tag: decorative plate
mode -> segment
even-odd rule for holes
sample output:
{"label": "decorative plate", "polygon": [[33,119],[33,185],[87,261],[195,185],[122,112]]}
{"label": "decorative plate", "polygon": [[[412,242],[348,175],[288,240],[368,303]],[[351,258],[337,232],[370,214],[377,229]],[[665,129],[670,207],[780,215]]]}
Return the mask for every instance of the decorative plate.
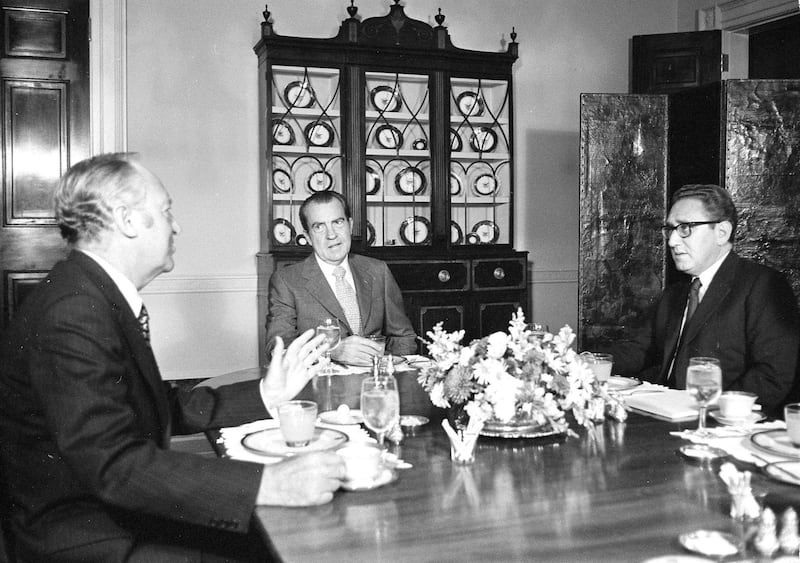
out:
{"label": "decorative plate", "polygon": [[460,179],[457,174],[451,172],[450,177],[450,196],[456,196],[460,194],[462,190],[462,184]]}
{"label": "decorative plate", "polygon": [[451,128],[450,131],[450,148],[451,152],[459,152],[463,149],[463,145],[461,137],[457,131]]}
{"label": "decorative plate", "polygon": [[284,91],[284,97],[288,107],[308,108],[315,102],[315,96],[310,85],[307,81],[295,81],[288,84]]}
{"label": "decorative plate", "polygon": [[308,245],[308,241],[306,235],[302,233],[299,233],[295,238],[295,243],[299,246],[306,246]]}
{"label": "decorative plate", "polygon": [[392,125],[384,124],[377,128],[375,135],[379,145],[386,149],[397,149],[401,147],[403,143],[403,136],[401,131]]}
{"label": "decorative plate", "polygon": [[289,245],[295,237],[295,230],[292,224],[287,220],[283,218],[276,218],[273,223],[272,233],[274,242],[278,245]]}
{"label": "decorative plate", "polygon": [[413,141],[412,145],[412,149],[421,151],[427,149],[428,145],[427,141],[423,138],[420,138]]}
{"label": "decorative plate", "polygon": [[484,107],[483,100],[475,92],[467,91],[460,94],[457,98],[457,106],[462,115],[466,117],[483,115]]}
{"label": "decorative plate", "polygon": [[480,196],[490,196],[496,193],[499,185],[496,176],[490,173],[485,173],[476,178],[473,184],[473,188],[476,194]]}
{"label": "decorative plate", "polygon": [[399,193],[406,195],[418,195],[424,192],[426,187],[426,177],[420,170],[414,167],[407,167],[400,171],[395,178],[395,186]]}
{"label": "decorative plate", "polygon": [[431,239],[430,223],[427,218],[420,216],[413,216],[407,218],[402,224],[399,230],[399,235],[404,242],[409,245],[421,245],[429,243]]}
{"label": "decorative plate", "polygon": [[273,142],[277,145],[293,145],[295,142],[295,138],[294,131],[290,124],[281,119],[274,119],[272,122],[272,132]]}
{"label": "decorative plate", "polygon": [[367,234],[366,241],[368,246],[374,246],[376,238],[376,234],[374,226],[368,221],[366,221],[366,226]]}
{"label": "decorative plate", "polygon": [[800,458],[800,448],[794,446],[789,437],[786,429],[774,429],[756,433],[750,436],[751,443],[762,450],[775,455],[792,458]]}
{"label": "decorative plate", "polygon": [[285,169],[275,169],[272,174],[273,186],[273,193],[279,193],[283,194],[290,193],[293,187],[293,181],[291,176]]}
{"label": "decorative plate", "polygon": [[781,462],[776,462],[768,464],[763,468],[765,473],[772,478],[782,482],[794,485],[800,485],[800,461],[785,461]]}
{"label": "decorative plate", "polygon": [[366,166],[366,195],[372,195],[376,194],[380,190],[381,184],[381,178],[379,174],[370,166]]}
{"label": "decorative plate", "polygon": [[310,145],[318,147],[328,147],[333,143],[334,137],[334,132],[332,127],[326,123],[319,121],[313,121],[305,129],[305,137]]}
{"label": "decorative plate", "polygon": [[381,85],[372,89],[370,93],[370,99],[373,106],[378,112],[396,112],[400,110],[401,106],[401,100],[399,91],[389,86]]}
{"label": "decorative plate", "polygon": [[498,226],[492,221],[488,220],[480,221],[474,225],[472,231],[479,237],[479,241],[483,244],[493,244],[499,239],[500,231]]}
{"label": "decorative plate", "polygon": [[463,240],[463,232],[461,228],[457,222],[451,221],[450,225],[451,227],[451,244],[462,244]]}
{"label": "decorative plate", "polygon": [[316,427],[312,441],[305,447],[290,447],[286,445],[279,428],[271,428],[249,433],[242,438],[242,444],[245,449],[257,454],[275,457],[288,457],[313,452],[324,451],[337,448],[348,441],[348,435],[338,430]]}
{"label": "decorative plate", "polygon": [[334,181],[330,173],[323,170],[312,172],[308,179],[307,184],[309,191],[314,192],[328,191],[333,187]]}
{"label": "decorative plate", "polygon": [[529,420],[503,422],[492,420],[487,420],[479,434],[483,436],[501,438],[539,438],[563,435],[564,433],[553,429],[548,423],[542,424]]}
{"label": "decorative plate", "polygon": [[497,135],[491,128],[483,127],[478,127],[473,133],[470,138],[470,145],[475,152],[490,152],[495,149],[498,141]]}
{"label": "decorative plate", "polygon": [[471,232],[466,234],[465,239],[466,243],[472,245],[481,243],[480,242],[480,238],[478,234],[474,232]]}

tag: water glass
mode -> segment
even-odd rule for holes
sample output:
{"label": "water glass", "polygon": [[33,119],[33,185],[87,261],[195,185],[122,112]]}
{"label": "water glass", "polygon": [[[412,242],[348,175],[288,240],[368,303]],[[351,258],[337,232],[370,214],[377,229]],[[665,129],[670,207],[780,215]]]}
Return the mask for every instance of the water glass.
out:
{"label": "water glass", "polygon": [[698,425],[697,432],[701,436],[707,434],[706,427],[706,415],[707,407],[718,399],[722,390],[722,374],[719,360],[711,357],[694,357],[689,359],[689,363],[686,375],[686,389],[699,405]]}
{"label": "water glass", "polygon": [[366,338],[376,345],[377,349],[375,355],[379,356],[383,356],[385,352],[386,344],[386,337],[381,334],[367,335]]}
{"label": "water glass", "polygon": [[338,319],[334,318],[325,318],[316,329],[316,335],[323,334],[325,338],[324,341],[329,346],[325,353],[325,359],[326,365],[319,375],[331,375],[334,373],[330,352],[340,344],[341,328]]}
{"label": "water glass", "polygon": [[794,446],[800,448],[800,403],[789,403],[784,408],[784,416],[788,435],[791,441]]}
{"label": "water glass", "polygon": [[399,395],[396,379],[392,376],[381,375],[377,377],[369,376],[362,381],[361,398],[361,412],[366,426],[376,434],[379,444],[382,448],[385,434],[393,428],[399,421]]}
{"label": "water glass", "polygon": [[312,441],[314,434],[317,415],[317,405],[314,401],[294,400],[280,404],[278,408],[278,415],[280,430],[286,444],[290,447],[303,447],[308,445]]}

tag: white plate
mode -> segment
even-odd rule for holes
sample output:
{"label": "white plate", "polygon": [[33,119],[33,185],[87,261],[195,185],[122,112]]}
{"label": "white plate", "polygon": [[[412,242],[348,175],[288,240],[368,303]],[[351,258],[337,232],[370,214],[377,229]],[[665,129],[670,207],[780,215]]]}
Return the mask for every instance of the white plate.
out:
{"label": "white plate", "polygon": [[286,445],[279,428],[266,429],[250,433],[244,436],[241,441],[244,448],[250,452],[273,457],[290,457],[301,454],[319,451],[326,451],[340,446],[349,440],[347,435],[337,430],[316,427],[313,440],[305,447],[290,447]]}
{"label": "white plate", "polygon": [[713,411],[708,414],[718,422],[724,425],[733,426],[747,425],[756,423],[766,418],[764,414],[756,412],[752,412],[748,416],[741,418],[727,418],[723,416],[720,411]]}
{"label": "white plate", "polygon": [[341,413],[337,410],[333,410],[324,412],[319,415],[320,422],[335,425],[351,425],[363,423],[363,417],[360,410],[356,409],[351,409],[345,413]]}
{"label": "white plate", "polygon": [[340,487],[348,491],[361,491],[374,489],[396,481],[398,477],[398,473],[394,470],[389,468],[384,468],[377,478],[366,481],[355,481],[345,480]]}
{"label": "white plate", "polygon": [[784,461],[767,464],[763,469],[766,474],[775,480],[794,485],[800,485],[800,461]]}
{"label": "white plate", "polygon": [[621,391],[626,390],[640,385],[643,383],[639,380],[620,376],[610,376],[606,382],[610,391]]}
{"label": "white plate", "polygon": [[688,550],[697,553],[710,557],[726,557],[738,553],[737,540],[732,534],[724,533],[712,530],[698,530],[693,532],[681,534],[678,539],[682,546]]}
{"label": "white plate", "polygon": [[783,429],[774,429],[756,433],[750,436],[750,440],[756,447],[774,455],[792,458],[800,458],[800,448],[794,446],[789,438],[787,431]]}

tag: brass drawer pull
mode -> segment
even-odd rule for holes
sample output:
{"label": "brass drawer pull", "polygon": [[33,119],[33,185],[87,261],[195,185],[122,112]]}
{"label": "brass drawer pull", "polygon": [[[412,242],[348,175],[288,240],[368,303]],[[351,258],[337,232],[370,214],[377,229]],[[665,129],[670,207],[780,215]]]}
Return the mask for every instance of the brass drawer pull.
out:
{"label": "brass drawer pull", "polygon": [[448,270],[443,269],[438,272],[438,277],[439,281],[443,283],[447,282],[451,279],[451,275]]}
{"label": "brass drawer pull", "polygon": [[501,280],[505,278],[505,272],[503,268],[499,267],[498,267],[493,270],[493,275],[497,280]]}

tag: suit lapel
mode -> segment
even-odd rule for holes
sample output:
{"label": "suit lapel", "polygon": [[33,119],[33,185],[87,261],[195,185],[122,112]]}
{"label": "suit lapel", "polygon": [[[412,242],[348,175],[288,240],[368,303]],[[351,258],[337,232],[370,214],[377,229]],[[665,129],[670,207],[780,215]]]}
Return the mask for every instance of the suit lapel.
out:
{"label": "suit lapel", "polygon": [[690,342],[697,336],[701,329],[716,311],[730,292],[738,263],[738,258],[732,251],[723,262],[712,280],[687,327],[685,341]]}
{"label": "suit lapel", "polygon": [[689,284],[688,280],[679,284],[670,294],[668,298],[667,313],[667,319],[665,325],[665,336],[661,370],[661,376],[662,382],[666,383],[673,358],[676,352],[676,348],[680,334],[681,323],[688,296]]}

